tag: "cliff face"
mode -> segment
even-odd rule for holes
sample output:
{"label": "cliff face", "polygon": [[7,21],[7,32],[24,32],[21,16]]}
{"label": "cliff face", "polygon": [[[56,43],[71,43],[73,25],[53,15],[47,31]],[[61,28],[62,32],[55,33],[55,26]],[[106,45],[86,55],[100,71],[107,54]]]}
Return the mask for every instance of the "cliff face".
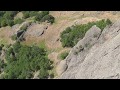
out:
{"label": "cliff face", "polygon": [[120,42],[120,20],[119,20],[112,25],[107,27],[101,33],[101,31],[98,27],[94,26],[89,30],[88,31],[83,39],[79,41],[77,45],[73,47],[69,54],[65,60],[66,63],[64,64],[67,68],[64,69],[63,72],[59,78],[62,79],[109,79],[120,78]]}

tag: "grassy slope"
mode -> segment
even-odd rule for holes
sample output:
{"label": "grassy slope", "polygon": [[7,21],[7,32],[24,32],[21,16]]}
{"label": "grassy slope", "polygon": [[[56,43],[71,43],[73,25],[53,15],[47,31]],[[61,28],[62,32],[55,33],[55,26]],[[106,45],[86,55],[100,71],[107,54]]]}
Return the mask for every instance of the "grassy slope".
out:
{"label": "grassy slope", "polygon": [[[31,45],[35,44],[39,46],[39,47],[46,48],[48,51],[48,57],[56,63],[60,61],[58,57],[59,54],[65,50],[70,50],[70,48],[62,48],[61,43],[60,41],[56,41],[58,38],[59,40],[60,32],[61,32],[67,27],[72,25],[75,24],[80,24],[89,22],[94,21],[95,21],[105,18],[105,19],[108,18],[114,22],[114,21],[118,20],[119,16],[120,18],[120,13],[115,14],[112,12],[105,12],[99,13],[95,11],[96,12],[89,12],[91,11],[86,12],[82,11],[74,11],[70,12],[69,10],[69,12],[65,11],[52,11],[49,13],[55,17],[55,23],[53,25],[49,25],[49,27],[46,31],[44,35],[38,38],[32,38],[31,36],[31,39],[25,42],[22,43],[24,44]],[[10,36],[11,36],[12,32],[10,27],[4,27],[6,28],[1,28],[0,31],[0,44],[7,44],[12,43]]]}

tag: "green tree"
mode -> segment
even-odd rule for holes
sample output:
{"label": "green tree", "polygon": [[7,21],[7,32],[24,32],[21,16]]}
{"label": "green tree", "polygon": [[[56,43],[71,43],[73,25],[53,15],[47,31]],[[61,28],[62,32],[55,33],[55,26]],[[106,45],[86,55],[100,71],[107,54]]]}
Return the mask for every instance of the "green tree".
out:
{"label": "green tree", "polygon": [[54,23],[55,18],[51,15],[46,15],[41,19],[41,23],[42,22],[48,21],[47,22],[52,24],[53,23]]}

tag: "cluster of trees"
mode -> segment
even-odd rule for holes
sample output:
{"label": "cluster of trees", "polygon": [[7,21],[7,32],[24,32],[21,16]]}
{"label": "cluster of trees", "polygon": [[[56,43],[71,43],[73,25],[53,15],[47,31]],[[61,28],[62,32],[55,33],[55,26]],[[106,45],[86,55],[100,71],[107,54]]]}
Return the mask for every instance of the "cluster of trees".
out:
{"label": "cluster of trees", "polygon": [[16,24],[16,20],[14,23],[14,16],[19,12],[17,11],[0,11],[0,27],[9,26],[14,26],[12,25]]}
{"label": "cluster of trees", "polygon": [[25,21],[25,19],[29,18],[30,17],[34,17],[35,19],[35,21],[43,22],[47,21],[47,22],[52,24],[53,23],[54,23],[55,18],[51,15],[49,15],[49,11],[40,11],[42,12],[38,11],[22,11],[23,15],[23,16],[22,20],[21,18],[15,18],[17,19],[14,18],[17,13],[21,11],[0,11],[0,27],[11,26],[15,25],[16,24],[20,24]]}
{"label": "cluster of trees", "polygon": [[35,17],[35,21],[43,22],[47,21],[47,22],[52,24],[53,23],[54,23],[55,18],[51,15],[49,15],[49,11],[40,11],[42,12],[36,11],[22,11],[23,15],[24,20],[25,19],[31,17]]}
{"label": "cluster of trees", "polygon": [[112,22],[108,19],[106,20],[105,19],[98,21],[94,22],[90,22],[87,24],[76,25],[71,27],[67,27],[61,34],[60,36],[61,38],[60,42],[61,41],[62,42],[62,46],[65,47],[72,47],[77,44],[78,41],[83,38],[86,32],[94,25],[95,25],[101,29],[102,31],[108,24],[109,26]]}
{"label": "cluster of trees", "polygon": [[[47,76],[50,76],[48,71],[53,68],[52,67],[51,64],[52,64],[48,58],[47,59],[46,51],[43,49],[36,46],[29,46],[21,45],[20,42],[16,42],[11,48],[10,46],[6,52],[6,56],[5,57],[7,61],[6,65],[4,69],[5,74],[4,74],[3,78],[8,79],[26,79],[33,78],[33,73],[39,70],[40,71],[39,78],[41,79],[45,79],[49,77]],[[1,65],[0,63],[0,66],[1,67],[4,67],[2,66]]]}

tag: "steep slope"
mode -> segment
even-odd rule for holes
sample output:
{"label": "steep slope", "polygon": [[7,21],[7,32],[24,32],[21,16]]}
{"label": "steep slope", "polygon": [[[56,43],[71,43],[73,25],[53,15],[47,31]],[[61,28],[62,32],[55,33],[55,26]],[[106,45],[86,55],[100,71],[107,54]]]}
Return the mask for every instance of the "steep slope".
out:
{"label": "steep slope", "polygon": [[[54,61],[55,66],[57,66],[59,67],[55,70],[58,72],[58,76],[59,75],[64,72],[65,69],[66,71],[67,66],[68,65],[64,66],[66,61],[62,61],[57,57],[61,54],[60,53],[65,51],[66,50],[68,51],[72,49],[70,48],[63,48],[60,41],[60,33],[64,31],[68,26],[71,26],[77,24],[84,24],[89,22],[96,21],[103,19],[107,19],[108,18],[113,22],[115,22],[120,16],[120,12],[110,11],[50,11],[50,14],[55,17],[55,23],[51,24],[53,25],[46,23],[32,23],[28,28],[24,36],[25,40],[26,41],[20,42],[23,44],[28,45],[30,46],[34,44],[40,47],[44,47],[48,49],[48,58],[53,61]],[[15,43],[13,42],[15,41],[11,40],[11,36],[15,34],[20,28],[20,27],[28,21],[30,20],[28,19],[26,19],[24,23],[15,25],[12,27],[8,27],[10,26],[0,28],[0,44],[4,44],[6,45]],[[22,13],[19,13],[16,17],[22,18]],[[109,38],[109,34],[108,36],[107,34],[105,38]],[[87,56],[87,54],[89,50],[85,49],[88,50],[85,52]],[[74,57],[72,58],[77,58],[75,57]],[[72,66],[72,61],[71,64]],[[87,44],[86,45],[87,47]],[[88,46],[89,48],[89,45]],[[73,61],[74,63],[74,60]]]}
{"label": "steep slope", "polygon": [[[83,39],[79,41],[77,45],[72,49],[68,56],[65,60],[66,62],[67,68],[62,74],[59,78],[66,79],[64,78],[71,79],[109,79],[120,78],[120,59],[120,24],[120,19],[111,26],[106,27],[100,35],[100,29],[95,26],[94,26],[88,31]],[[80,51],[80,48],[78,48],[82,45],[84,49]],[[85,43],[89,43],[90,44],[86,47]],[[96,35],[96,37],[93,36]]]}

